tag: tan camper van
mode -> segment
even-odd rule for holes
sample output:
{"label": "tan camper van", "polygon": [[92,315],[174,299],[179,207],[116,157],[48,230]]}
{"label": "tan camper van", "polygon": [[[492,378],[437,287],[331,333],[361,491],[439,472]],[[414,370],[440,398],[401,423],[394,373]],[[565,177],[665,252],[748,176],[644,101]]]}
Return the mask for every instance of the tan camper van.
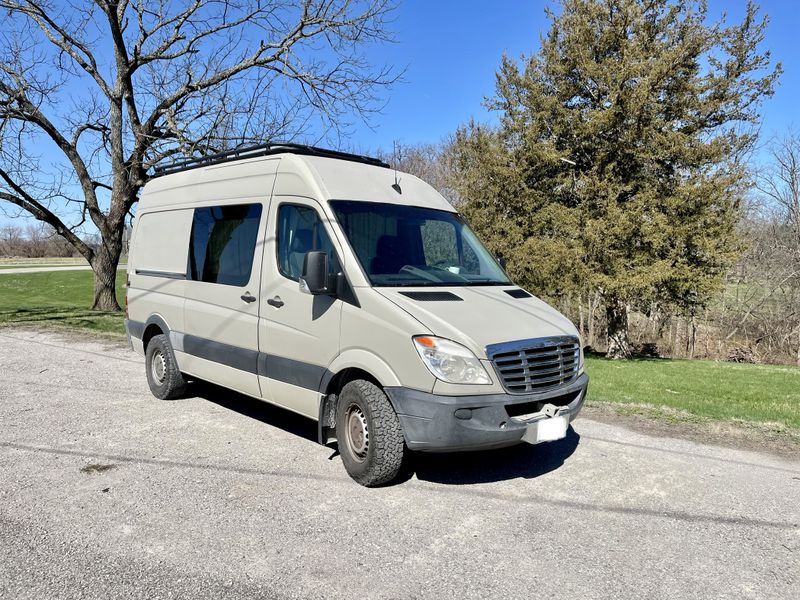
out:
{"label": "tan camper van", "polygon": [[318,421],[320,443],[337,442],[346,471],[359,483],[373,487],[396,477],[405,453],[486,449],[561,439],[584,402],[588,382],[578,333],[572,323],[556,310],[513,283],[452,206],[430,186],[412,175],[396,172],[377,159],[292,144],[272,144],[160,167],[144,188],[137,211],[128,264],[127,331],[133,349],[146,357],[146,376],[154,396],[167,400],[183,395],[188,379],[201,379],[262,399]]}

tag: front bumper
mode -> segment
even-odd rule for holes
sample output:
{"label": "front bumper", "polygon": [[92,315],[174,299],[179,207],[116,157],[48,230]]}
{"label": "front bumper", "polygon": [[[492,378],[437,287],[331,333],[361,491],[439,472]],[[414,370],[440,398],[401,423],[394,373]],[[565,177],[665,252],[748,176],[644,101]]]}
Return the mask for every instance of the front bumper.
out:
{"label": "front bumper", "polygon": [[520,443],[528,428],[528,424],[537,420],[550,417],[541,410],[544,405],[551,404],[556,406],[556,415],[568,416],[570,422],[576,418],[584,403],[589,379],[588,374],[584,373],[575,381],[546,392],[525,395],[499,394],[468,396],[444,396],[401,387],[388,387],[384,389],[395,409],[402,425],[407,446],[412,450],[431,451],[454,451],[498,448]]}

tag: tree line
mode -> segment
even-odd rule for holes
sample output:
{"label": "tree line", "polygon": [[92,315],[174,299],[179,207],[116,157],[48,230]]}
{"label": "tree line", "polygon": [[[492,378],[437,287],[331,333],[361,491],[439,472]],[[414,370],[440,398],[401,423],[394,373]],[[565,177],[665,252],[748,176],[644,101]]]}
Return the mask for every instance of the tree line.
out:
{"label": "tree line", "polygon": [[[83,256],[77,248],[57,233],[54,228],[46,224],[28,223],[25,227],[9,224],[0,227],[0,258],[14,259],[19,258],[66,258],[70,257],[77,258]],[[81,238],[82,242],[90,248],[99,249],[102,243],[100,235],[89,235],[83,234]],[[126,256],[131,230],[128,226],[124,231],[122,239],[123,248],[122,257]]]}

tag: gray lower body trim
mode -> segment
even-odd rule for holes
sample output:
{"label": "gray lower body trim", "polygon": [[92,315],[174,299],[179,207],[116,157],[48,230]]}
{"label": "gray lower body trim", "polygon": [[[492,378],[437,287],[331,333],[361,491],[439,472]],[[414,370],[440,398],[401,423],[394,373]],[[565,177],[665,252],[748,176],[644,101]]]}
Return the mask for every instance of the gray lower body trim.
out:
{"label": "gray lower body trim", "polygon": [[253,374],[258,374],[259,352],[191,335],[185,334],[183,338],[183,351],[194,356],[218,363]]}
{"label": "gray lower body trim", "polygon": [[[170,341],[176,350],[231,367],[249,373],[266,377],[310,390],[319,391],[323,380],[330,381],[330,375],[326,367],[275,355],[244,348],[174,331],[164,331],[170,335]],[[148,323],[126,320],[125,326],[129,336],[142,339]]]}
{"label": "gray lower body trim", "polygon": [[321,381],[327,371],[325,367],[288,358],[239,347],[210,340],[187,334],[183,334],[183,352],[246,372],[254,374],[315,391],[319,390]]}
{"label": "gray lower body trim", "polygon": [[259,359],[259,374],[289,384],[316,391],[320,389],[321,382],[328,370],[324,367],[275,355],[262,353],[263,360]]}
{"label": "gray lower body trim", "polygon": [[316,391],[326,371],[324,367],[300,361],[218,342],[187,334],[183,334],[183,351],[189,354],[247,372]]}
{"label": "gray lower body trim", "polygon": [[[413,450],[430,451],[454,451],[499,448],[520,443],[527,430],[527,424],[511,417],[507,407],[515,405],[532,405],[537,411],[540,405],[554,403],[559,406],[559,415],[568,416],[571,422],[578,414],[584,404],[589,377],[585,372],[576,381],[545,393],[525,395],[499,394],[468,396],[443,396],[401,387],[386,387],[385,391],[392,403],[402,424],[407,446]],[[455,411],[466,408],[467,418],[456,418]],[[568,400],[568,404],[558,405]]]}
{"label": "gray lower body trim", "polygon": [[145,328],[145,323],[129,319],[125,319],[125,327],[129,337],[134,337],[142,340]]}
{"label": "gray lower body trim", "polygon": [[[131,328],[129,319],[124,319],[124,326],[128,343],[129,348],[134,351],[134,345],[133,347]],[[134,336],[141,340],[141,335],[137,336]]]}

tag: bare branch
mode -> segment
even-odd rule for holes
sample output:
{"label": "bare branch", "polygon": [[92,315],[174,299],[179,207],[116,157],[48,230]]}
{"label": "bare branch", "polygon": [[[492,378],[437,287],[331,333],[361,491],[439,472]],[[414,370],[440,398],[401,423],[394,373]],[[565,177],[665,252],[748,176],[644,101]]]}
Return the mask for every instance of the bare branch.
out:
{"label": "bare branch", "polygon": [[88,46],[56,22],[49,12],[49,8],[42,2],[37,2],[30,0],[19,2],[8,0],[1,0],[0,7],[12,13],[17,12],[25,15],[35,22],[49,41],[71,57],[86,73],[90,75],[104,94],[109,98],[113,95],[111,89],[100,73],[94,55]]}
{"label": "bare branch", "polygon": [[[62,222],[58,232],[72,243],[78,243],[62,226],[77,206],[81,222],[90,219],[102,238],[92,260],[98,287],[94,305],[115,308],[114,270],[122,249],[122,230],[150,169],[160,161],[181,155],[191,156],[269,139],[340,134],[353,118],[365,120],[381,106],[375,91],[397,80],[395,70],[373,66],[365,53],[369,44],[389,40],[386,27],[393,0],[155,0],[97,0],[62,4],[53,0],[0,0],[4,16],[0,48],[0,167],[28,196],[0,180],[1,202],[50,221],[58,215]],[[49,155],[38,165],[38,146],[43,142],[56,144],[63,158]]]}
{"label": "bare branch", "polygon": [[20,207],[33,215],[39,220],[51,225],[57,233],[69,241],[88,261],[92,260],[95,252],[87,245],[51,211],[44,205],[29,195],[20,185],[16,183],[6,171],[0,168],[0,180],[4,181],[15,193],[14,194],[0,190],[0,198]]}
{"label": "bare branch", "polygon": [[[58,129],[28,98],[23,89],[19,88],[14,90],[0,80],[0,93],[10,101],[4,106],[0,105],[4,110],[0,112],[0,116],[37,125],[62,151],[74,168],[84,192],[87,206],[94,223],[102,230],[105,225],[105,218],[99,208],[89,172],[76,147],[65,138]],[[16,105],[12,107],[12,102]]]}

